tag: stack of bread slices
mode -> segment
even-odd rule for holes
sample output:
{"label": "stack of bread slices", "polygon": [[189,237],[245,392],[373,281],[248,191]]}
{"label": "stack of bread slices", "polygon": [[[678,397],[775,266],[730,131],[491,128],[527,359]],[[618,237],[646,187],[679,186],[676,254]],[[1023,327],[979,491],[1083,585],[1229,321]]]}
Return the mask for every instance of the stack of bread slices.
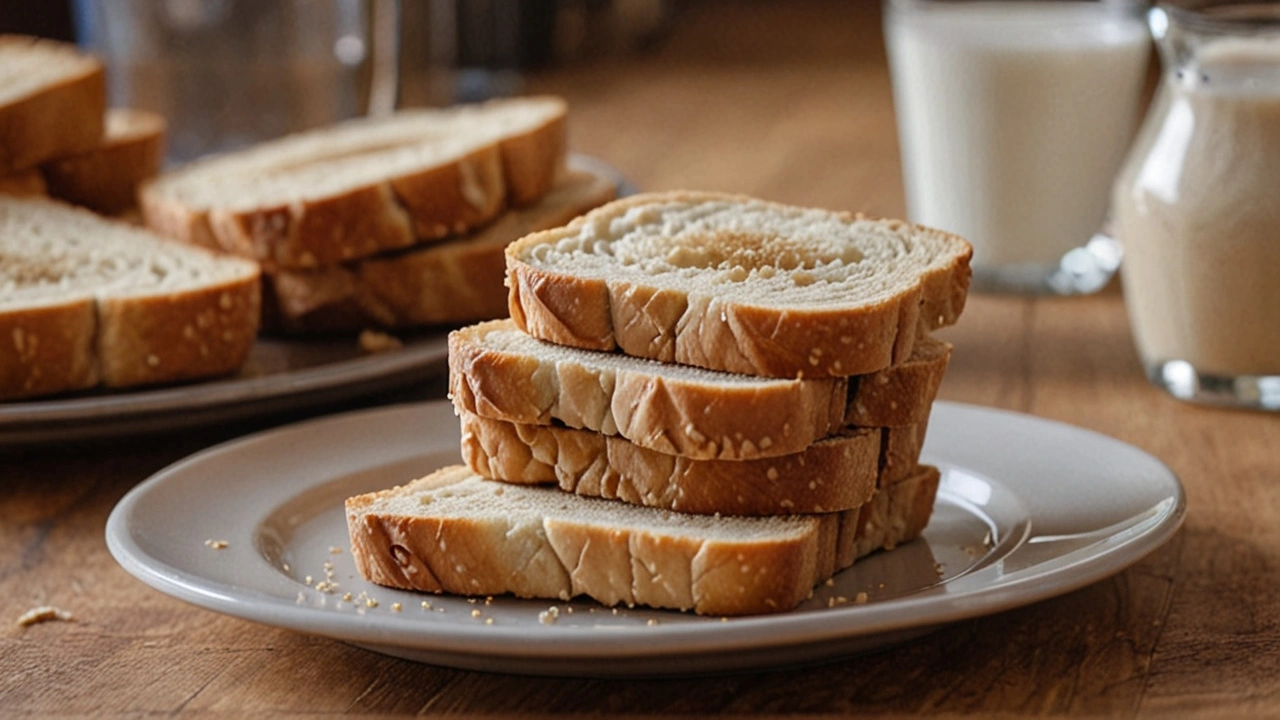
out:
{"label": "stack of bread slices", "polygon": [[511,320],[486,322],[450,335],[450,393],[461,421],[464,462],[403,486],[347,500],[348,523],[358,571],[382,585],[436,592],[560,599],[586,595],[608,605],[644,605],[720,616],[776,612],[795,607],[821,582],[859,557],[916,538],[928,522],[940,474],[918,461],[929,413],[951,349],[927,333],[955,321],[966,302],[971,248],[960,238],[917,226],[710,193],[637,195],[597,209],[562,228],[531,234],[506,249]]}
{"label": "stack of bread slices", "polygon": [[364,118],[263,143],[241,151],[199,160],[147,183],[139,193],[146,224],[169,237],[258,261],[266,276],[264,318],[270,328],[286,332],[336,332],[474,321],[506,315],[502,248],[522,235],[559,225],[613,197],[614,183],[590,173],[566,171],[566,104],[556,97],[526,97],[442,110],[405,110],[388,116]]}

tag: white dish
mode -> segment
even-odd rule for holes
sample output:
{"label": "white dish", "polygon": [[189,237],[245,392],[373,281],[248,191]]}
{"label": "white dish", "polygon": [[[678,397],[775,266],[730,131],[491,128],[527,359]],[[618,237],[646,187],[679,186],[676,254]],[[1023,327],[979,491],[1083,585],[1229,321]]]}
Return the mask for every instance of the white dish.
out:
{"label": "white dish", "polygon": [[[205,608],[278,627],[327,636],[400,657],[469,669],[551,675],[658,675],[739,670],[822,660],[900,641],[946,623],[1029,604],[1095,582],[1134,563],[1166,541],[1178,529],[1184,513],[1183,491],[1175,476],[1155,458],[1131,446],[1086,430],[1014,413],[939,402],[934,409],[924,459],[944,469],[935,513],[922,539],[858,562],[794,612],[726,620],[635,608],[612,611],[585,601],[565,603],[498,597],[489,602],[414,594],[370,585],[354,573],[341,501],[350,495],[397,484],[459,460],[457,420],[446,401],[356,412],[279,428],[211,448],[163,470],[127,494],[109,517],[106,541],[124,569],[160,591]],[[310,587],[326,577],[326,562],[340,588],[331,595]],[[344,592],[376,598],[376,608],[341,600]],[[556,623],[540,623],[539,614],[554,605],[560,609]],[[866,592],[866,604],[840,602]],[[210,548],[205,540],[226,540],[225,549]]]}
{"label": "white dish", "polygon": [[[398,351],[374,354],[362,352],[353,338],[291,340],[259,338],[241,372],[227,378],[177,386],[116,391],[94,390],[58,398],[0,403],[0,447],[129,436],[173,430],[298,409],[360,397],[437,376],[446,371],[447,341],[445,331],[396,332],[406,345]],[[594,157],[572,154],[569,165],[614,180],[620,197],[637,191],[615,168]]]}

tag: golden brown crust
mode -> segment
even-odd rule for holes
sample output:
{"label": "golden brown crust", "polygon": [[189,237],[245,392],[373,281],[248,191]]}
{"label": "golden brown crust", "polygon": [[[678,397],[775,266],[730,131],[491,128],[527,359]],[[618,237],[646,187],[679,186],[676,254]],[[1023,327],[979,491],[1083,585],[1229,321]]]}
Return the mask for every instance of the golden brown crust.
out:
{"label": "golden brown crust", "polygon": [[[104,68],[96,59],[81,54],[77,67],[59,81],[16,100],[0,106],[0,175],[31,167],[48,159],[91,149],[98,145],[103,134],[106,93]],[[41,44],[58,47],[58,51],[71,55],[78,52],[73,45],[24,36],[0,35],[0,52],[22,52],[25,47]]]}
{"label": "golden brown crust", "polygon": [[579,214],[613,198],[615,189],[611,182],[587,173],[570,173],[543,201],[523,210],[512,210],[472,236],[313,270],[277,270],[266,275],[277,302],[280,331],[293,333],[353,331],[369,327],[400,328],[433,324],[453,324],[502,317],[507,311],[504,247],[525,233],[564,224]]}
{"label": "golden brown crust", "polygon": [[43,176],[39,170],[35,168],[26,169],[6,175],[0,176],[0,194],[22,197],[41,197],[47,195],[47,186]]}
{"label": "golden brown crust", "polygon": [[[508,247],[507,254],[510,315],[527,333],[550,342],[588,349],[611,351],[718,370],[776,377],[844,377],[874,372],[910,357],[915,340],[929,330],[954,322],[963,308],[970,272],[971,247],[957,237],[918,226],[914,230],[950,247],[950,263],[921,273],[918,283],[882,300],[841,308],[785,308],[723,300],[715,295],[654,287],[622,279],[591,279],[532,265],[523,259],[533,248],[560,237],[558,230],[533,234]],[[634,208],[666,202],[747,201],[751,198],[713,193],[673,192],[633,196],[602,207],[596,213],[613,215]],[[595,219],[590,214],[568,226],[572,232]],[[902,221],[882,220],[887,226],[907,226]],[[850,220],[866,218],[837,214]]]}
{"label": "golden brown crust", "polygon": [[108,133],[98,147],[75,155],[60,157],[44,164],[41,169],[47,181],[50,195],[107,215],[119,215],[137,206],[137,190],[144,181],[158,174],[165,154],[166,121],[160,115],[138,110],[111,109],[108,113],[127,117],[128,130],[112,133],[112,121],[108,120]]}
{"label": "golden brown crust", "polygon": [[852,385],[845,421],[847,425],[870,427],[897,427],[921,424],[926,422],[949,363],[952,347],[949,343],[925,336],[917,341],[912,355],[906,361],[877,372],[851,379]]}
{"label": "golden brown crust", "polygon": [[102,384],[111,387],[133,386],[216,376],[234,371],[244,363],[255,339],[260,311],[259,283],[256,276],[203,288],[157,296],[133,298],[105,298],[99,302],[100,327],[97,342],[97,352],[101,360]]}
{"label": "golden brown crust", "polygon": [[566,106],[560,114],[545,125],[525,133],[504,139],[500,144],[503,172],[507,180],[507,191],[510,203],[517,207],[525,207],[535,202],[552,189],[564,171],[568,151]]}
{"label": "golden brown crust", "polygon": [[83,296],[54,305],[0,313],[0,399],[17,399],[91,387],[99,381],[94,349],[97,319],[93,299]]}
{"label": "golden brown crust", "polygon": [[837,431],[843,424],[846,401],[846,383],[840,379],[786,382],[766,385],[723,385],[669,378],[659,367],[601,373],[568,360],[560,362],[487,346],[483,338],[490,332],[516,332],[511,321],[494,321],[452,332],[449,339],[450,393],[457,408],[492,419],[524,424],[548,425],[554,421],[622,437],[651,450],[698,459],[750,459],[792,454]]}
{"label": "golden brown crust", "polygon": [[517,424],[483,418],[464,411],[460,413],[462,428],[462,455],[469,467],[481,476],[518,484],[556,484],[567,492],[696,514],[767,515],[829,512],[857,507],[867,501],[877,484],[880,471],[881,442],[879,429],[862,429],[815,443],[799,453],[752,460],[695,460],[643,448],[621,438],[568,428]]}

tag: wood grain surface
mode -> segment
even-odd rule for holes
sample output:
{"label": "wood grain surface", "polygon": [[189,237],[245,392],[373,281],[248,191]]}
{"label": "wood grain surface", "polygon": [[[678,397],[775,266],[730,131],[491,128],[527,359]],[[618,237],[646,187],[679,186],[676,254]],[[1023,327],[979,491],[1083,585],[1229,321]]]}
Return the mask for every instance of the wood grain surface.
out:
{"label": "wood grain surface", "polygon": [[[1177,402],[1144,382],[1131,341],[1122,296],[1114,288],[1093,297],[1065,299],[973,296],[960,324],[944,334],[957,348],[941,397],[1026,412],[1098,430],[1163,458],[1185,483],[1190,508],[1185,527],[1169,544],[1126,572],[1068,595],[998,615],[956,624],[912,642],[818,667],[684,680],[553,680],[454,671],[393,659],[327,640],[264,627],[197,609],[153,591],[124,572],[110,558],[102,538],[107,514],[123,494],[150,474],[187,454],[284,418],[122,443],[74,445],[0,455],[0,716],[259,717],[301,715],[522,714],[806,716],[1021,715],[1252,717],[1280,715],[1280,416],[1210,409]],[[530,90],[565,94],[572,104],[572,147],[612,161],[644,189],[696,188],[746,192],[776,200],[896,216],[903,212],[896,140],[877,7],[871,3],[691,3],[663,45],[640,57],[601,60],[532,77]],[[77,620],[17,628],[12,622],[30,607],[46,603],[72,611]],[[443,384],[432,383],[370,402],[441,396]]]}

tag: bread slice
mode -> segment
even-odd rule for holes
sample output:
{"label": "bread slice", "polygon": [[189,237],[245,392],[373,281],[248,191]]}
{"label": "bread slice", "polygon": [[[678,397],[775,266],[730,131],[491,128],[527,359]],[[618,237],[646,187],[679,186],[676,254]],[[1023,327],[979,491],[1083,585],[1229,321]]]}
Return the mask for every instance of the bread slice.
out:
{"label": "bread slice", "polygon": [[525,332],[551,342],[733,372],[776,377],[842,377],[873,372],[910,357],[914,341],[925,331],[953,323],[963,309],[969,283],[971,246],[956,236],[907,223],[769,203],[745,197],[701,192],[637,195],[601,207],[564,228],[532,234],[507,249],[510,314]]}
{"label": "bread slice", "polygon": [[614,182],[590,173],[571,171],[544,196],[528,207],[509,210],[488,226],[464,238],[312,270],[277,270],[266,275],[272,290],[277,327],[287,332],[352,331],[370,327],[399,328],[431,324],[460,323],[505,316],[507,309],[504,249],[509,243],[530,232],[563,225],[580,214],[612,199],[617,191]]}
{"label": "bread slice", "polygon": [[13,196],[28,197],[42,197],[47,195],[47,187],[43,176],[38,169],[33,168],[14,172],[6,175],[0,175],[0,194]]}
{"label": "bread slice", "polygon": [[554,97],[503,100],[446,110],[411,110],[380,118],[365,118],[276,140],[237,152],[197,161],[144,185],[139,198],[146,222],[162,234],[257,259],[269,267],[315,268],[463,233],[493,220],[508,204],[525,205],[546,194],[563,168],[566,152],[564,102]]}
{"label": "bread slice", "polygon": [[521,484],[556,484],[566,492],[697,514],[758,515],[829,512],[857,507],[866,501],[879,483],[881,464],[882,439],[880,429],[855,429],[818,441],[798,453],[751,460],[697,460],[643,448],[624,439],[585,430],[551,426],[514,424],[461,412],[462,457],[472,471],[487,478]]}
{"label": "bread slice", "polygon": [[34,396],[103,385],[121,387],[205,377],[233,371],[243,363],[255,337],[260,308],[258,269],[254,263],[168,242],[148,232],[54,201],[0,197],[0,399]]}
{"label": "bread slice", "polygon": [[104,136],[98,147],[76,154],[62,157],[44,164],[41,168],[47,181],[51,196],[109,215],[118,215],[136,206],[138,188],[142,182],[157,175],[162,165],[165,149],[166,120],[158,114],[134,109],[114,108],[107,111]]}
{"label": "bread slice", "polygon": [[553,489],[507,485],[487,481],[456,465],[397,488],[347,499],[346,510],[355,563],[360,574],[373,583],[404,589],[472,595],[512,594],[520,597],[565,600],[584,594],[606,605],[623,604],[689,610],[706,615],[736,615],[781,612],[797,606],[817,584],[875,549],[892,547],[917,537],[928,522],[939,477],[937,470],[924,465],[910,478],[879,492],[861,509],[815,516],[733,518],[689,515],[564,494]]}
{"label": "bread slice", "polygon": [[79,52],[75,45],[19,35],[0,35],[0,176],[31,167],[48,159],[90,149],[98,144],[102,135],[106,93],[104,68],[97,59]]}
{"label": "bread slice", "polygon": [[925,422],[950,358],[950,344],[927,337],[917,341],[911,359],[860,378],[785,379],[735,374],[551,344],[528,336],[509,319],[483,323],[452,332],[449,338],[450,395],[458,409],[496,420],[544,426],[555,423],[623,437],[642,447],[691,458],[737,460],[777,456],[798,452],[845,426],[882,427],[913,425]]}

